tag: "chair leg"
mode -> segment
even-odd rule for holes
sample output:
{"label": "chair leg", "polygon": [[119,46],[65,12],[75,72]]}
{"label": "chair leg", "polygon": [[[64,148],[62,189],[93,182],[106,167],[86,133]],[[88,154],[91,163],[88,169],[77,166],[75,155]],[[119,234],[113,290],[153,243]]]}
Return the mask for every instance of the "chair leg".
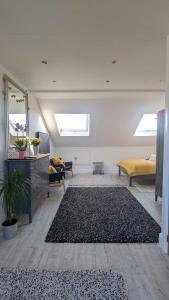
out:
{"label": "chair leg", "polygon": [[129,177],[129,186],[132,187],[132,177]]}
{"label": "chair leg", "polygon": [[65,183],[64,176],[62,178],[62,182],[64,191],[65,193],[66,188],[65,187]]}
{"label": "chair leg", "polygon": [[120,177],[121,175],[121,169],[119,165],[119,173],[118,171],[119,175]]}

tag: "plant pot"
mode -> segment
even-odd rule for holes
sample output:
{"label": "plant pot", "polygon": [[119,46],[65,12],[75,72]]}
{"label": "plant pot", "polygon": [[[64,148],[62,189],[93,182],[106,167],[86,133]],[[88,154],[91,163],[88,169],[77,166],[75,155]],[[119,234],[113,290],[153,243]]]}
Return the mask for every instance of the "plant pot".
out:
{"label": "plant pot", "polygon": [[12,219],[10,223],[9,220],[4,221],[2,224],[3,231],[3,235],[4,239],[9,240],[14,238],[17,234],[17,219]]}
{"label": "plant pot", "polygon": [[19,151],[19,159],[24,159],[25,153],[25,151]]}
{"label": "plant pot", "polygon": [[37,156],[39,152],[39,146],[33,146],[34,155]]}

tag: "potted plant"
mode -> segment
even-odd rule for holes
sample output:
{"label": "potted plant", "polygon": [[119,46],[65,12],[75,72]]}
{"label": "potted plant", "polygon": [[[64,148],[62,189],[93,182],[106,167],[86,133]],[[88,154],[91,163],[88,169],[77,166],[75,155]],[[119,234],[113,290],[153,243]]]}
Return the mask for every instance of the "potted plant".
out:
{"label": "potted plant", "polygon": [[30,182],[28,178],[24,178],[23,173],[24,172],[14,170],[6,174],[4,180],[1,180],[0,193],[0,197],[2,200],[3,205],[5,214],[6,215],[6,219],[2,224],[3,231],[3,235],[5,239],[10,239],[15,237],[17,233],[17,220],[15,212],[16,207],[18,202],[22,200],[27,198],[29,194],[29,190]]}
{"label": "potted plant", "polygon": [[19,153],[19,159],[24,159],[25,153],[27,146],[27,139],[25,138],[17,138],[15,142],[15,147],[16,149]]}
{"label": "potted plant", "polygon": [[31,144],[33,147],[34,155],[38,155],[39,151],[39,144],[41,143],[41,139],[39,138],[32,138],[31,140]]}

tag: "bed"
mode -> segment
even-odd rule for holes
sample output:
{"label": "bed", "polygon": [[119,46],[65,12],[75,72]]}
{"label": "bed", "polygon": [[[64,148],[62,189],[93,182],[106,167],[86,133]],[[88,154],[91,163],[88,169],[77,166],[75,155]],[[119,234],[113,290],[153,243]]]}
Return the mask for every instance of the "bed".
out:
{"label": "bed", "polygon": [[117,165],[119,169],[119,177],[121,174],[121,172],[123,172],[129,176],[129,186],[132,186],[132,179],[135,178],[147,178],[155,179],[156,173],[156,161],[154,158],[153,160],[149,159],[133,159],[131,160],[122,160],[117,163]]}

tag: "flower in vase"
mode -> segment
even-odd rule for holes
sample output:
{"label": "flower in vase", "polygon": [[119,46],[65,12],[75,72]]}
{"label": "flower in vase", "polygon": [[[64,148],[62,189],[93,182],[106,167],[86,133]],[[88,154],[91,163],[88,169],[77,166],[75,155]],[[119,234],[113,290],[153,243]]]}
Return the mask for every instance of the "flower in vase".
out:
{"label": "flower in vase", "polygon": [[17,138],[15,141],[15,147],[17,151],[26,151],[28,140],[25,138]]}
{"label": "flower in vase", "polygon": [[39,138],[31,138],[30,141],[31,141],[31,145],[33,145],[35,147],[39,146],[40,142],[41,144],[41,139]]}

